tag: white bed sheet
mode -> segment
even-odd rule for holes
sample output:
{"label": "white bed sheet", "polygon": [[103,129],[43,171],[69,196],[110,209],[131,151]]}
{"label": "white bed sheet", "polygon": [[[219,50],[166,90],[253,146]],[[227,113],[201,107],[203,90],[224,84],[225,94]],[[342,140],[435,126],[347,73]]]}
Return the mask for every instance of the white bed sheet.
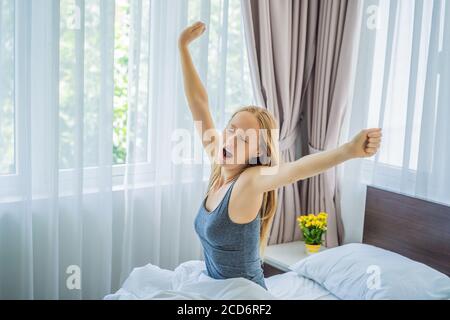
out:
{"label": "white bed sheet", "polygon": [[318,283],[305,277],[299,275],[293,271],[269,277],[265,279],[268,291],[278,299],[289,300],[339,300],[339,299]]}
{"label": "white bed sheet", "polygon": [[195,299],[206,300],[210,299],[219,300],[234,300],[238,299],[271,300],[283,299],[288,300],[303,300],[338,299],[314,281],[297,275],[294,271],[266,278],[267,290],[252,281],[242,278],[236,278],[220,280],[214,279],[207,275],[204,261],[192,260],[181,264],[173,271],[159,268],[158,266],[151,264],[134,269],[119,290],[115,293],[104,296],[106,300],[166,299],[174,300]]}

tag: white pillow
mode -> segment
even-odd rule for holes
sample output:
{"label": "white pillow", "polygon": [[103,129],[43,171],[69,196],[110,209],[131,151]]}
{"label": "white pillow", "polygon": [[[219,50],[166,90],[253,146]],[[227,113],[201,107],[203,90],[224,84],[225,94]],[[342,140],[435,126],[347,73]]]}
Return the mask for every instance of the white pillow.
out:
{"label": "white pillow", "polygon": [[290,269],[301,275],[317,282],[340,299],[364,300],[379,299],[400,299],[404,300],[415,299],[450,299],[450,278],[444,274],[424,264],[412,260],[396,253],[373,246],[364,244],[348,244],[342,246],[326,250],[308,257],[291,266]]}

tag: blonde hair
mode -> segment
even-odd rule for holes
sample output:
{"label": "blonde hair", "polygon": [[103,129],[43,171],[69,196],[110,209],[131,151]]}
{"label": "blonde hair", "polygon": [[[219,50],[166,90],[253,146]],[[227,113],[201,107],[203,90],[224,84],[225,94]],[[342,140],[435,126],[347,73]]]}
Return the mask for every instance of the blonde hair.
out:
{"label": "blonde hair", "polygon": [[[236,115],[241,112],[249,112],[255,116],[259,124],[260,129],[265,129],[264,132],[263,139],[265,155],[267,155],[267,161],[262,161],[258,158],[255,164],[248,164],[246,168],[253,166],[265,166],[269,167],[278,165],[277,137],[272,136],[273,130],[278,128],[276,121],[270,112],[263,108],[255,106],[246,106],[237,110],[232,116],[230,120]],[[266,247],[271,224],[276,211],[277,201],[277,197],[276,190],[272,190],[264,193],[261,207],[259,213],[261,219],[260,232],[260,256],[264,258],[264,252]],[[221,166],[215,162],[212,164],[212,168],[207,193],[209,194],[212,188],[216,187],[220,180],[221,174]]]}

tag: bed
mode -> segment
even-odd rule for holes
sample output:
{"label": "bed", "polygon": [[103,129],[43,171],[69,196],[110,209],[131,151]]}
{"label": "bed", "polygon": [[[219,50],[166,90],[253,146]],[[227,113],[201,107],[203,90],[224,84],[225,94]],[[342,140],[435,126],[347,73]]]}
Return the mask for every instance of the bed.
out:
{"label": "bed", "polygon": [[290,267],[291,271],[266,277],[265,279],[268,290],[244,278],[217,280],[207,276],[204,261],[196,260],[184,262],[174,270],[167,270],[151,264],[134,269],[121,288],[115,293],[106,296],[105,299],[163,299],[264,300],[329,300],[352,299],[450,299],[450,211],[450,207],[371,187],[368,187],[366,203],[363,244],[348,244],[319,253],[302,260]]}

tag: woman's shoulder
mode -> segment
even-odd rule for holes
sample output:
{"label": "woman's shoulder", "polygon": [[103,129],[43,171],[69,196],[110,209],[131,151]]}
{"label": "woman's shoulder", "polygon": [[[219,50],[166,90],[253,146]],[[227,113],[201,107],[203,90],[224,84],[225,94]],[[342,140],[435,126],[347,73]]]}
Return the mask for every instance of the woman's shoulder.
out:
{"label": "woman's shoulder", "polygon": [[266,166],[259,165],[257,166],[252,166],[245,169],[241,174],[239,178],[242,182],[247,185],[251,185],[253,183],[257,182],[257,178],[263,174],[264,174],[264,170],[266,170],[269,168]]}
{"label": "woman's shoulder", "polygon": [[247,167],[241,174],[244,178],[242,179],[248,179],[254,177],[255,177],[261,174],[261,170],[264,170],[264,168],[268,168],[261,165],[259,165],[255,166]]}
{"label": "woman's shoulder", "polygon": [[234,188],[239,190],[236,192],[242,195],[243,194],[249,196],[260,194],[257,192],[258,188],[256,188],[258,181],[257,177],[261,175],[261,170],[264,166],[251,166],[253,167],[246,168],[239,176],[236,180],[234,184],[235,184]]}

